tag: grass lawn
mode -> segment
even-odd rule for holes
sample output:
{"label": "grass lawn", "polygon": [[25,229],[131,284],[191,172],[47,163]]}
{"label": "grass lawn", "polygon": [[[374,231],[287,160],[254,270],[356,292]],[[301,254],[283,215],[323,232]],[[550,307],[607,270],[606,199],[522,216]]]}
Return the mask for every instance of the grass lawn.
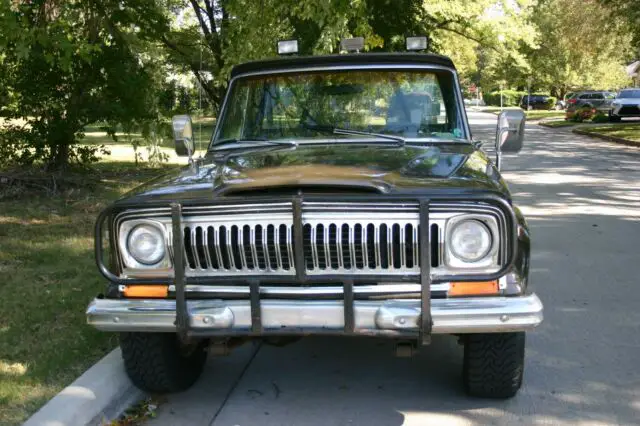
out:
{"label": "grass lawn", "polygon": [[104,280],[98,273],[93,256],[93,225],[98,212],[110,202],[131,188],[161,173],[161,168],[134,167],[133,163],[104,162],[94,166],[91,176],[99,178],[94,188],[76,188],[50,196],[43,192],[24,192],[13,198],[0,198],[0,301],[0,425],[15,425],[19,424],[117,344],[115,335],[99,332],[86,325],[84,311],[89,301],[104,289]]}
{"label": "grass lawn", "polygon": [[579,130],[584,131],[584,132],[616,137],[634,141],[640,142],[640,123],[633,123],[629,124],[615,124],[592,127],[587,127]]}
{"label": "grass lawn", "polygon": [[[530,111],[525,111],[527,120],[536,120],[544,118],[565,117],[565,111],[547,110],[532,110]],[[501,111],[500,107],[482,107],[480,111],[490,113],[499,114]],[[520,110],[520,107],[506,107],[502,110]]]}
{"label": "grass lawn", "polygon": [[551,120],[547,121],[544,121],[544,126],[553,128],[568,127],[573,126],[580,123],[572,122],[574,121],[560,120]]}
{"label": "grass lawn", "polygon": [[[130,145],[127,135],[133,138],[141,138],[141,133],[133,133],[128,135],[122,132],[116,132],[117,140],[116,142],[100,128],[100,124],[90,125],[85,127],[85,136],[81,143],[92,145]],[[215,118],[209,117],[204,117],[199,119],[194,119],[193,124],[193,131],[196,144],[196,147],[206,148],[212,135],[215,125]],[[160,146],[173,149],[174,147],[173,140],[166,138]],[[139,148],[144,151],[144,147]]]}
{"label": "grass lawn", "polygon": [[535,120],[545,118],[556,118],[554,117],[564,118],[565,114],[565,111],[547,110],[532,110],[530,111],[526,111],[527,120]]}

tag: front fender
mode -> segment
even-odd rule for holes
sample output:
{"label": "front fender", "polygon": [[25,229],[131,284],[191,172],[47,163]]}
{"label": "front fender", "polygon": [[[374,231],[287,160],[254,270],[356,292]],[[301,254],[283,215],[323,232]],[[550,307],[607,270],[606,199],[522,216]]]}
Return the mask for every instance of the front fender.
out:
{"label": "front fender", "polygon": [[521,288],[507,288],[507,293],[525,293],[527,289],[529,281],[530,257],[531,242],[530,229],[525,217],[517,206],[513,206],[517,221],[517,253],[512,272],[516,275],[516,282],[519,282]]}

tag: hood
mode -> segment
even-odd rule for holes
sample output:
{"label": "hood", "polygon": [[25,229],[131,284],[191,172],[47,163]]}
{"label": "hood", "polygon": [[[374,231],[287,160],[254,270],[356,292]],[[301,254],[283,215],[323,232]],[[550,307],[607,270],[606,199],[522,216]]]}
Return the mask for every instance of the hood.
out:
{"label": "hood", "polygon": [[210,153],[194,166],[170,172],[134,190],[125,197],[126,202],[174,201],[260,195],[287,195],[299,193],[345,193],[412,194],[443,191],[447,193],[492,192],[508,197],[508,190],[499,173],[482,151],[476,150],[471,144],[457,143],[439,143],[420,147],[379,144],[367,144],[298,145],[298,147],[278,146],[250,150]]}

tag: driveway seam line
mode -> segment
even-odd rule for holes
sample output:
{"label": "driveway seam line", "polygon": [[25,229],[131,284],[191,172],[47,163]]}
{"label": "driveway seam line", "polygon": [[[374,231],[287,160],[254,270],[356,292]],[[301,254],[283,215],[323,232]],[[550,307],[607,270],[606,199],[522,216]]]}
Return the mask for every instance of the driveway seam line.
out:
{"label": "driveway seam line", "polygon": [[262,341],[257,346],[251,357],[225,396],[222,402],[209,423],[209,426],[213,426],[215,421],[220,414],[233,393],[239,384],[252,363],[257,355],[262,346]]}

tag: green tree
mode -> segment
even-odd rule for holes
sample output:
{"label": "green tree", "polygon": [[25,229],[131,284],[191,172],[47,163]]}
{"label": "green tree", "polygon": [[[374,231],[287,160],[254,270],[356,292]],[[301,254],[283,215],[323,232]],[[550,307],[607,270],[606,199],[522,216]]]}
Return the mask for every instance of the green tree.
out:
{"label": "green tree", "polygon": [[542,0],[537,7],[531,19],[539,28],[539,48],[530,50],[528,54],[533,72],[532,77],[535,86],[549,88],[554,95],[563,96],[569,89],[589,88],[612,89],[629,84],[623,67],[630,52],[631,33],[625,29],[620,20],[613,17],[610,11],[596,0]]}
{"label": "green tree", "polygon": [[192,72],[214,104],[219,106],[226,87],[226,80],[231,67],[240,62],[274,55],[277,40],[292,38],[299,40],[300,54],[337,53],[341,37],[365,36],[365,50],[404,50],[405,36],[426,35],[430,38],[430,51],[457,54],[452,45],[464,46],[466,57],[460,56],[465,74],[475,72],[475,66],[466,67],[467,61],[477,45],[509,53],[509,57],[518,57],[520,44],[532,45],[536,30],[526,22],[532,0],[519,0],[515,2],[497,2],[493,0],[450,0],[446,2],[438,0],[265,0],[258,1],[235,0],[170,0],[167,10],[173,18],[172,30],[160,37],[169,50],[172,64]]}
{"label": "green tree", "polygon": [[601,3],[606,6],[612,15],[627,22],[627,29],[631,34],[633,38],[633,43],[636,49],[636,58],[640,58],[640,1],[636,0],[600,0]]}
{"label": "green tree", "polygon": [[83,148],[76,145],[82,136],[83,126],[98,121],[114,122],[147,115],[149,102],[153,97],[153,60],[144,51],[145,37],[150,34],[156,34],[167,25],[162,11],[157,8],[153,0],[132,0],[125,3],[118,0],[85,1],[73,0],[14,0],[0,2],[0,73],[8,98],[3,114],[9,118],[26,120],[26,126],[5,136],[1,141],[23,164],[43,160],[47,167],[59,169],[67,167],[73,160],[88,161],[95,159],[95,149]]}

